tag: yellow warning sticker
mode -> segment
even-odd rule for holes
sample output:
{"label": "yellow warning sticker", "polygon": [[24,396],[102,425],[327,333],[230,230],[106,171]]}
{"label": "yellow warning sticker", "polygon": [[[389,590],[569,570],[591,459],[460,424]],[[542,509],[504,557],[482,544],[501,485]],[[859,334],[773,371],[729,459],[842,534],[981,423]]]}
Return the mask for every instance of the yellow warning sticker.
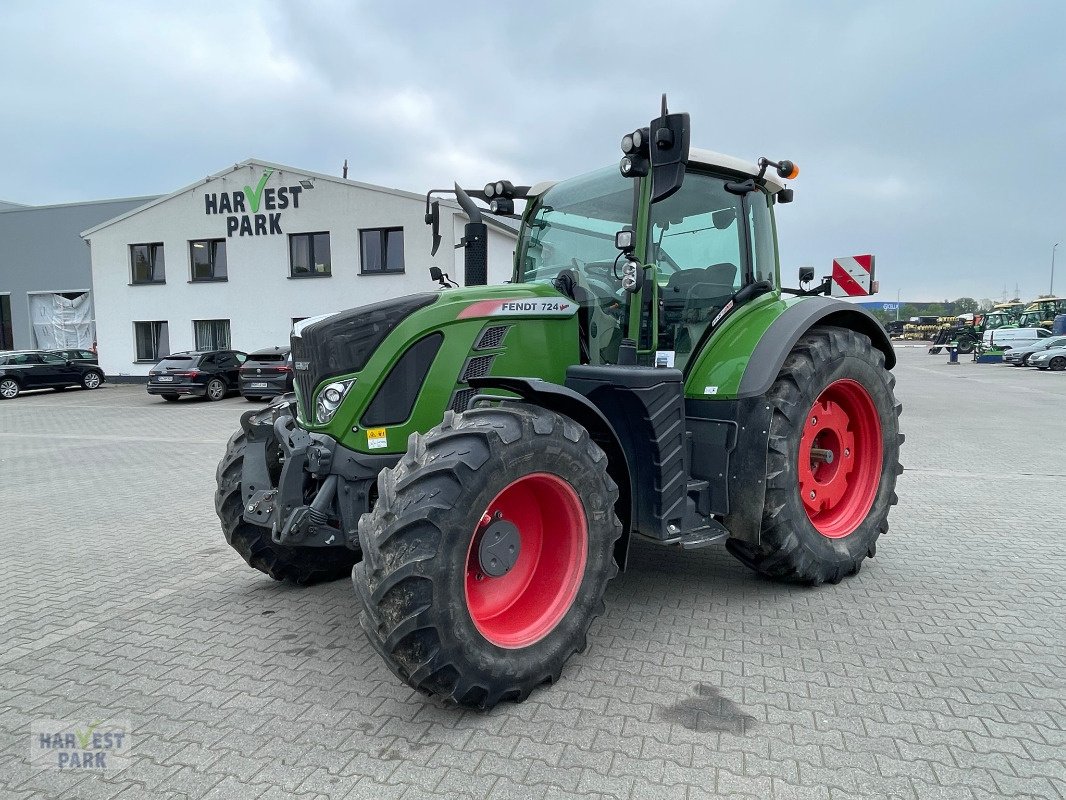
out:
{"label": "yellow warning sticker", "polygon": [[385,428],[373,428],[367,430],[368,449],[379,449],[387,447],[387,433]]}

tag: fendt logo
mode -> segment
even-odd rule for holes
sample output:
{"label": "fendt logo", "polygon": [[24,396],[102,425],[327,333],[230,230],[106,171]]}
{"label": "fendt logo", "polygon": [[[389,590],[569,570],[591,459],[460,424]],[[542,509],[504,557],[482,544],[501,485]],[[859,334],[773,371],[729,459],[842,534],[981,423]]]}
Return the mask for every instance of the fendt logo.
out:
{"label": "fendt logo", "polygon": [[[297,210],[300,206],[300,196],[304,188],[300,185],[267,188],[266,183],[275,170],[267,168],[255,187],[246,186],[240,191],[205,194],[205,214],[210,215],[226,215],[227,237],[282,234],[281,211],[291,208]],[[269,213],[260,213],[260,208]]]}

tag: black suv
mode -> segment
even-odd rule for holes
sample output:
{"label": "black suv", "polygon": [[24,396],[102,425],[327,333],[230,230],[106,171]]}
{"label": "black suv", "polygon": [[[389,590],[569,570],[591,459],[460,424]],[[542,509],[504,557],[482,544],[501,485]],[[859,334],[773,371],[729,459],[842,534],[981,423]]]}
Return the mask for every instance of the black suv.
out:
{"label": "black suv", "polygon": [[73,386],[80,386],[87,389],[96,389],[104,382],[105,376],[98,366],[84,362],[69,360],[45,351],[14,351],[0,353],[0,399],[14,399],[23,389],[35,389],[48,388],[61,389]]}
{"label": "black suv", "polygon": [[244,352],[229,350],[213,350],[209,351],[189,351],[174,353],[165,357],[150,370],[147,392],[153,395],[161,395],[165,401],[175,401],[182,395],[202,397],[212,401],[220,400],[238,388],[238,370],[248,357]]}
{"label": "black suv", "polygon": [[293,391],[293,364],[289,347],[275,347],[256,351],[251,353],[239,372],[240,393],[249,401],[256,401]]}

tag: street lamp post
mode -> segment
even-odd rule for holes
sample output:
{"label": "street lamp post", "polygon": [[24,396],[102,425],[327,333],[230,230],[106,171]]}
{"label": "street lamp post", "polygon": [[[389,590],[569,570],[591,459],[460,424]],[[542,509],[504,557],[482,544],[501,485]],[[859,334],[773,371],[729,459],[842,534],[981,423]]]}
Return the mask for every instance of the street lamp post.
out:
{"label": "street lamp post", "polygon": [[899,322],[900,308],[900,289],[898,289],[897,292],[896,315],[896,321]]}
{"label": "street lamp post", "polygon": [[1055,243],[1052,250],[1051,267],[1051,275],[1049,291],[1049,296],[1054,296],[1053,286],[1054,284],[1054,276],[1055,256],[1055,252],[1060,243]]}

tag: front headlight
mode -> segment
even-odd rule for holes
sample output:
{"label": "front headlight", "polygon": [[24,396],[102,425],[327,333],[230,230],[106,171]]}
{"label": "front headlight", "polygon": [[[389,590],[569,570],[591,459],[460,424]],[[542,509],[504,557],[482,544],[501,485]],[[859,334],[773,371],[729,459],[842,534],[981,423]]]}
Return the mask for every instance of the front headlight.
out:
{"label": "front headlight", "polygon": [[318,424],[327,424],[332,418],[351,387],[355,382],[355,378],[341,381],[336,381],[327,385],[319,392],[315,407],[315,419]]}

